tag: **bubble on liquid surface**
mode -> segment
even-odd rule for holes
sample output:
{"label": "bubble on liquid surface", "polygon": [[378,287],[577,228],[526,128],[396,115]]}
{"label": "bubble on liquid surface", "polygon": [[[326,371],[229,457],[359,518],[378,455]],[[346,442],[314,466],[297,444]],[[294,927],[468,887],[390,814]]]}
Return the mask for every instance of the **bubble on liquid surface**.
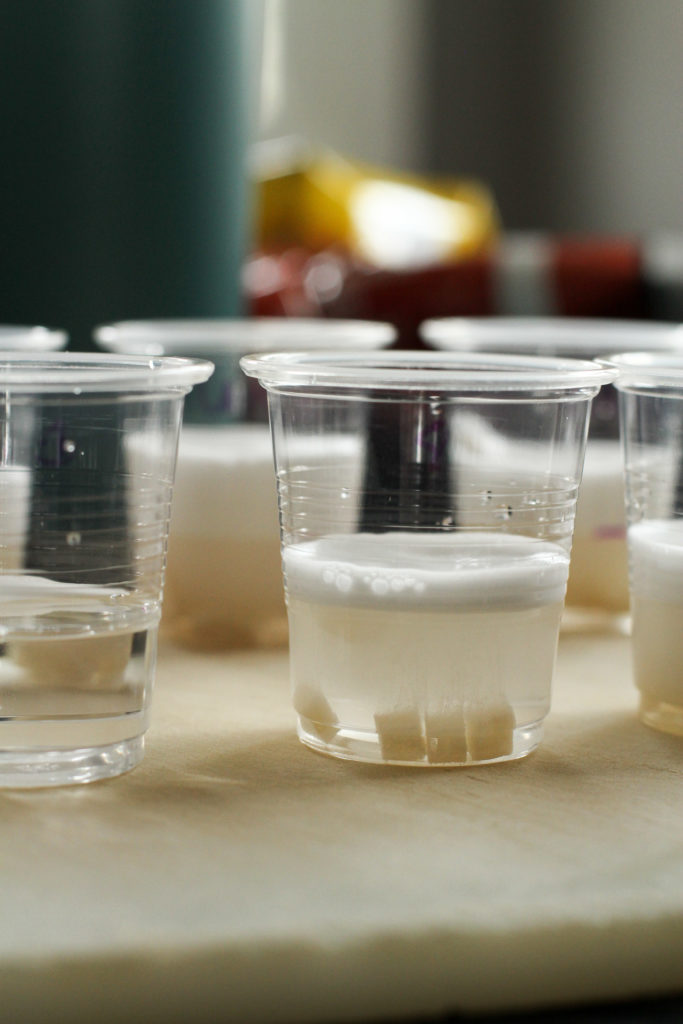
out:
{"label": "bubble on liquid surface", "polygon": [[426,609],[490,604],[492,600],[501,605],[537,603],[560,600],[564,593],[568,561],[566,551],[551,543],[542,543],[534,538],[512,535],[502,530],[490,532],[452,533],[339,535],[286,549],[284,556],[290,595],[308,600],[355,602],[372,607],[371,599],[381,608],[419,607]]}
{"label": "bubble on liquid surface", "polygon": [[352,578],[350,574],[342,572],[336,574],[335,584],[338,590],[344,593],[349,592],[353,584]]}

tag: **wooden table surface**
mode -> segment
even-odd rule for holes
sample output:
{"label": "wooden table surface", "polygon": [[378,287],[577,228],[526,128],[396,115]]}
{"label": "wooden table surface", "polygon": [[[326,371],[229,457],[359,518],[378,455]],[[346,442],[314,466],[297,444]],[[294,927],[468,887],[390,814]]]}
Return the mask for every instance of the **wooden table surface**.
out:
{"label": "wooden table surface", "polygon": [[452,770],[413,770],[343,763],[308,751],[296,739],[289,695],[286,651],[199,655],[162,645],[145,761],[129,775],[88,786],[49,790],[0,792],[0,858],[3,894],[0,922],[0,1020],[34,1022],[285,1022],[376,1021],[554,1008],[557,1013],[600,1000],[634,1000],[683,990],[683,739],[656,733],[637,722],[628,638],[615,633],[573,633],[561,637],[552,710],[540,750],[520,762]]}

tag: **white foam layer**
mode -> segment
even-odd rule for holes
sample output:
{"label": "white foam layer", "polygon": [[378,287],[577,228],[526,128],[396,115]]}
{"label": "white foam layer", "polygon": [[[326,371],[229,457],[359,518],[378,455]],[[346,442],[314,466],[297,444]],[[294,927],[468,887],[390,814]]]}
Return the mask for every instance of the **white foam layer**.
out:
{"label": "white foam layer", "polygon": [[363,533],[331,536],[287,547],[283,555],[288,591],[291,597],[328,604],[358,605],[376,608],[444,610],[456,607],[497,608],[504,606],[527,607],[561,601],[564,597],[569,561],[566,551],[557,545],[521,535],[475,532],[441,534],[394,532],[381,534]]}
{"label": "white foam layer", "polygon": [[654,520],[643,521],[630,527],[628,531],[628,540],[631,559],[633,592],[640,597],[647,597],[666,602],[683,604],[683,520]]}

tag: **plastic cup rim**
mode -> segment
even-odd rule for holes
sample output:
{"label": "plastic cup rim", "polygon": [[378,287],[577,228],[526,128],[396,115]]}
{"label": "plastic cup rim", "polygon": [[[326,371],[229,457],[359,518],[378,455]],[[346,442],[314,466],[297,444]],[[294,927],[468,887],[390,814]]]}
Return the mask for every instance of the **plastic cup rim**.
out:
{"label": "plastic cup rim", "polygon": [[433,318],[423,321],[419,328],[421,339],[440,350],[475,351],[491,350],[529,352],[537,352],[540,345],[550,354],[560,354],[571,357],[590,358],[600,357],[609,351],[643,350],[649,348],[683,348],[683,324],[665,321],[609,318],[594,318],[551,316],[490,316],[486,317],[451,317]]}
{"label": "plastic cup rim", "polygon": [[316,352],[254,353],[243,357],[239,364],[247,375],[256,378],[266,387],[300,386],[314,388],[383,389],[387,388],[421,392],[432,388],[441,392],[515,392],[535,390],[566,391],[592,387],[596,390],[616,377],[617,370],[595,361],[542,356],[487,353],[391,350],[366,353],[335,351]]}
{"label": "plastic cup rim", "polygon": [[637,388],[666,388],[670,390],[679,390],[683,396],[683,350],[653,351],[644,350],[613,353],[601,357],[600,364],[616,369],[617,375],[613,385],[619,390],[631,390]]}
{"label": "plastic cup rim", "polygon": [[275,317],[133,320],[104,324],[95,328],[92,335],[99,346],[110,351],[153,355],[224,352],[239,355],[257,351],[321,349],[342,344],[349,347],[376,348],[390,345],[397,338],[397,330],[390,323],[379,321],[314,317]]}
{"label": "plastic cup rim", "polygon": [[41,352],[14,352],[0,352],[0,389],[7,393],[88,392],[141,391],[187,389],[208,379],[215,368],[209,360],[173,357],[125,356],[107,353]]}

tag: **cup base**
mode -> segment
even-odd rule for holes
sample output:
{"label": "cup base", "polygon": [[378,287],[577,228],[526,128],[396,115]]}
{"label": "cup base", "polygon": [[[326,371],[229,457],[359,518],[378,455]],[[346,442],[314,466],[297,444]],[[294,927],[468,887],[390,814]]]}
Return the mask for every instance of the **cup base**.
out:
{"label": "cup base", "polygon": [[51,750],[43,749],[18,749],[0,752],[0,788],[31,788],[61,786],[86,783],[117,776],[134,768],[142,759],[144,752],[144,734],[130,739],[107,745],[95,747]]}
{"label": "cup base", "polygon": [[487,750],[480,746],[480,754],[474,756],[460,745],[457,751],[442,750],[435,752],[426,744],[416,747],[413,752],[407,747],[404,755],[386,756],[377,733],[366,733],[355,730],[339,728],[333,738],[323,739],[319,733],[310,728],[307,720],[299,716],[297,730],[299,738],[304,745],[317,752],[339,759],[371,764],[437,769],[467,767],[483,764],[493,764],[519,759],[527,756],[537,748],[543,736],[543,720],[512,729],[508,735],[488,738]]}
{"label": "cup base", "polygon": [[640,703],[639,716],[642,723],[658,731],[678,736],[683,736],[683,706],[671,704],[666,702],[654,700],[643,696]]}

